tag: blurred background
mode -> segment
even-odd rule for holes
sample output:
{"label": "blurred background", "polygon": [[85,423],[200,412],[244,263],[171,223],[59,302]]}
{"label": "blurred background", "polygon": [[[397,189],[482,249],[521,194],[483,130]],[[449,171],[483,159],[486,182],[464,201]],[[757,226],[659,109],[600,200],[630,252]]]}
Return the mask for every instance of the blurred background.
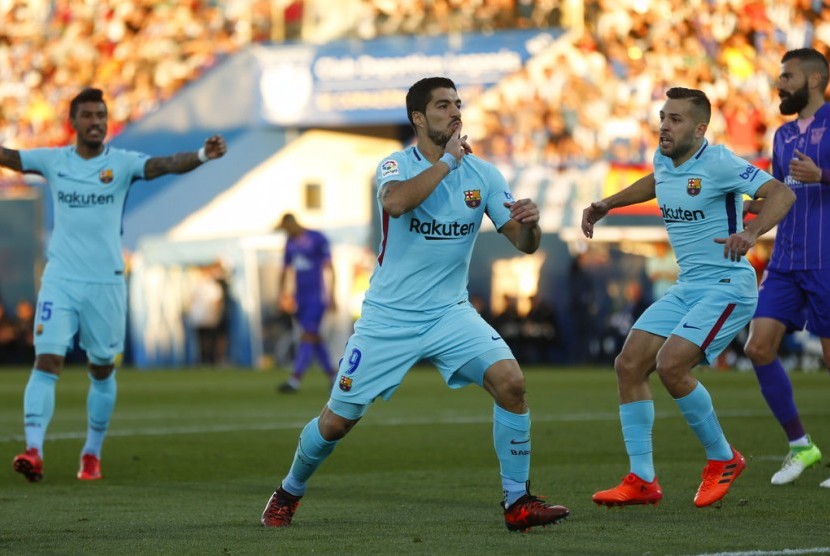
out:
{"label": "blurred background", "polygon": [[[658,112],[670,85],[704,89],[715,108],[707,137],[767,169],[773,132],[782,123],[774,84],[784,51],[809,45],[827,54],[830,49],[830,2],[817,0],[235,0],[152,1],[148,0],[0,0],[0,146],[17,149],[65,145],[75,141],[67,121],[69,100],[84,86],[102,87],[108,98],[111,145],[157,155],[196,150],[208,135],[222,132],[230,146],[226,157],[185,175],[137,183],[128,197],[123,226],[124,253],[129,269],[129,335],[123,363],[143,369],[206,364],[189,317],[193,295],[205,280],[220,285],[222,319],[208,364],[267,369],[290,362],[294,333],[291,318],[278,309],[277,284],[285,236],[273,229],[284,212],[294,212],[303,226],[323,231],[332,243],[339,308],[325,322],[331,351],[338,356],[358,314],[380,240],[374,178],[379,160],[413,141],[403,104],[407,88],[422,76],[445,75],[456,81],[463,104],[464,129],[476,154],[498,165],[518,198],[531,197],[541,208],[544,238],[537,254],[522,257],[487,223],[477,242],[468,288],[473,302],[507,340],[523,364],[610,364],[634,318],[676,278],[677,269],[656,203],[643,204],[610,214],[588,245],[578,228],[582,208],[650,171]],[[37,179],[0,170],[0,364],[31,364],[31,321],[51,223],[50,199]],[[787,339],[786,365],[810,368],[821,365],[814,338],[800,334]],[[749,369],[740,351],[741,335],[715,366]],[[760,275],[769,256],[771,235],[748,255]]]}

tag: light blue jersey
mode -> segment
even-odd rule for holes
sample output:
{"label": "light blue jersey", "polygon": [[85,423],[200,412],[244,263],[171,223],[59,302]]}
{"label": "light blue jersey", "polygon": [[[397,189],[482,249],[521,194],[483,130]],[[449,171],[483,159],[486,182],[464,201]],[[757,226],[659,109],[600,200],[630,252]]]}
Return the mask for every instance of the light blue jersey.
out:
{"label": "light blue jersey", "polygon": [[724,257],[722,244],[715,243],[714,238],[724,238],[743,229],[742,216],[743,194],[753,197],[762,185],[773,178],[770,174],[750,164],[721,145],[713,146],[705,142],[694,156],[676,168],[672,160],[657,150],[653,160],[656,196],[680,270],[678,284],[707,284],[722,283],[745,284],[745,295],[757,296],[755,271],[745,257],[736,262]]}
{"label": "light blue jersey", "polygon": [[[401,314],[407,321],[432,319],[438,311],[467,300],[468,271],[474,245],[485,213],[499,230],[511,218],[504,202],[514,202],[507,183],[495,166],[472,155],[466,155],[459,167],[446,176],[424,202],[414,209],[395,219],[384,211],[379,199],[382,218],[382,235],[378,258],[365,299],[363,313],[368,316],[382,310],[387,315]],[[428,169],[432,164],[414,147],[394,153],[380,163],[377,170],[378,195],[386,182],[405,181]],[[423,319],[416,317],[421,312]]]}
{"label": "light blue jersey", "polygon": [[124,265],[121,249],[121,231],[123,210],[130,185],[138,179],[143,179],[147,155],[108,147],[98,156],[88,160],[77,155],[74,146],[59,148],[45,148],[20,151],[23,172],[40,173],[48,182],[53,203],[54,225],[47,253],[48,260],[43,277],[103,284],[123,283]]}

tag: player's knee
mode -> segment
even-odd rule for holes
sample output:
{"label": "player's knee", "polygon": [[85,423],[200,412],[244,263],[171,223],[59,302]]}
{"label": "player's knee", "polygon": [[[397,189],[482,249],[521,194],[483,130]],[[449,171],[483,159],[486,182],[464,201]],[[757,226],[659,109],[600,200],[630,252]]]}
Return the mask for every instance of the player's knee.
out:
{"label": "player's knee", "polygon": [[342,439],[356,425],[360,418],[349,418],[339,415],[330,409],[327,405],[322,411],[318,421],[318,425],[321,436],[328,441],[333,441]]}
{"label": "player's knee", "polygon": [[667,358],[658,358],[655,369],[664,387],[675,397],[679,397],[687,393],[689,383],[694,380],[691,374],[691,369],[685,362]]}
{"label": "player's knee", "polygon": [[747,357],[756,365],[764,365],[770,363],[776,358],[777,354],[776,346],[769,342],[761,342],[756,339],[750,338],[746,343],[744,347],[744,351]]}
{"label": "player's knee", "polygon": [[622,382],[641,378],[645,373],[642,362],[638,358],[633,356],[624,349],[615,359],[614,364],[614,368],[618,379]]}
{"label": "player's knee", "polygon": [[103,380],[109,377],[113,373],[115,368],[114,363],[101,364],[89,363],[89,371],[92,376],[97,380]]}
{"label": "player's knee", "polygon": [[35,362],[35,368],[41,371],[58,375],[62,370],[64,362],[64,357],[54,354],[37,354]]}
{"label": "player's knee", "polygon": [[499,374],[498,381],[494,384],[493,395],[495,402],[500,406],[510,411],[521,413],[525,405],[525,380],[523,375],[517,365],[516,372],[507,372]]}

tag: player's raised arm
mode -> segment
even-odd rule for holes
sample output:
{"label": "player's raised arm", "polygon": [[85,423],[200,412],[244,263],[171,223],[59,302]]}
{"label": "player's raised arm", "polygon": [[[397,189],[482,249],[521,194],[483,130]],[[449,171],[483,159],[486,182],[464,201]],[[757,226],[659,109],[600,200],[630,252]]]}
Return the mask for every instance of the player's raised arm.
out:
{"label": "player's raised arm", "polygon": [[594,224],[606,215],[612,209],[640,203],[655,198],[656,194],[654,174],[650,173],[619,192],[600,201],[594,202],[584,209],[581,225],[581,229],[587,238],[593,238]]}
{"label": "player's raised arm", "polygon": [[507,237],[518,250],[531,255],[538,249],[541,238],[541,230],[539,226],[539,211],[537,206],[531,199],[521,199],[512,203],[504,203],[510,210],[511,219],[501,228],[500,232]]}
{"label": "player's raised arm", "polygon": [[430,167],[410,179],[401,181],[389,181],[382,186],[380,197],[384,209],[391,217],[396,218],[417,207],[434,191],[437,186],[448,174],[459,166],[463,158],[470,150],[466,136],[461,137],[459,132],[461,127],[460,121],[446,145],[442,156]]}
{"label": "player's raised arm", "polygon": [[743,231],[731,235],[727,238],[715,238],[715,243],[724,244],[724,257],[736,261],[740,260],[756,242],[757,238],[771,229],[786,215],[796,198],[795,193],[788,187],[780,181],[774,179],[766,182],[757,190],[756,197],[764,199],[756,216],[746,227]]}
{"label": "player's raised arm", "polygon": [[197,151],[177,153],[169,156],[161,157],[155,157],[148,159],[145,165],[145,179],[149,180],[169,174],[182,174],[190,171],[210,160],[222,157],[227,151],[225,140],[219,135],[214,135],[207,139],[202,147]]}
{"label": "player's raised arm", "polygon": [[22,171],[22,166],[20,154],[17,150],[0,147],[0,166],[2,166],[17,171]]}

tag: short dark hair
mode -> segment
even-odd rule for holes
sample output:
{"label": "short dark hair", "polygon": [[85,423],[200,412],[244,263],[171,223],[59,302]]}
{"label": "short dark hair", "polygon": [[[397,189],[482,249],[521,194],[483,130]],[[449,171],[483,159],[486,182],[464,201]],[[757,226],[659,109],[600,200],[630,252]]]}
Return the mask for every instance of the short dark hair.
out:
{"label": "short dark hair", "polygon": [[79,105],[86,102],[100,102],[105,103],[102,90],[95,88],[84,88],[81,92],[72,99],[70,103],[70,109],[69,114],[70,118],[74,118],[77,113]]}
{"label": "short dark hair", "polygon": [[672,87],[665,92],[668,99],[689,100],[701,121],[708,124],[711,117],[711,104],[705,93],[700,90],[681,87]]}
{"label": "short dark hair", "polygon": [[830,67],[827,60],[823,54],[812,48],[800,48],[786,52],[781,60],[782,64],[792,59],[796,59],[802,62],[805,66],[805,73],[818,72],[821,78],[820,87],[823,93],[830,79]]}
{"label": "short dark hair", "polygon": [[445,88],[457,90],[455,84],[451,79],[444,77],[429,77],[420,80],[411,86],[406,96],[406,103],[407,115],[410,122],[414,127],[414,123],[412,115],[414,111],[425,113],[427,104],[431,101],[432,91],[439,88]]}

